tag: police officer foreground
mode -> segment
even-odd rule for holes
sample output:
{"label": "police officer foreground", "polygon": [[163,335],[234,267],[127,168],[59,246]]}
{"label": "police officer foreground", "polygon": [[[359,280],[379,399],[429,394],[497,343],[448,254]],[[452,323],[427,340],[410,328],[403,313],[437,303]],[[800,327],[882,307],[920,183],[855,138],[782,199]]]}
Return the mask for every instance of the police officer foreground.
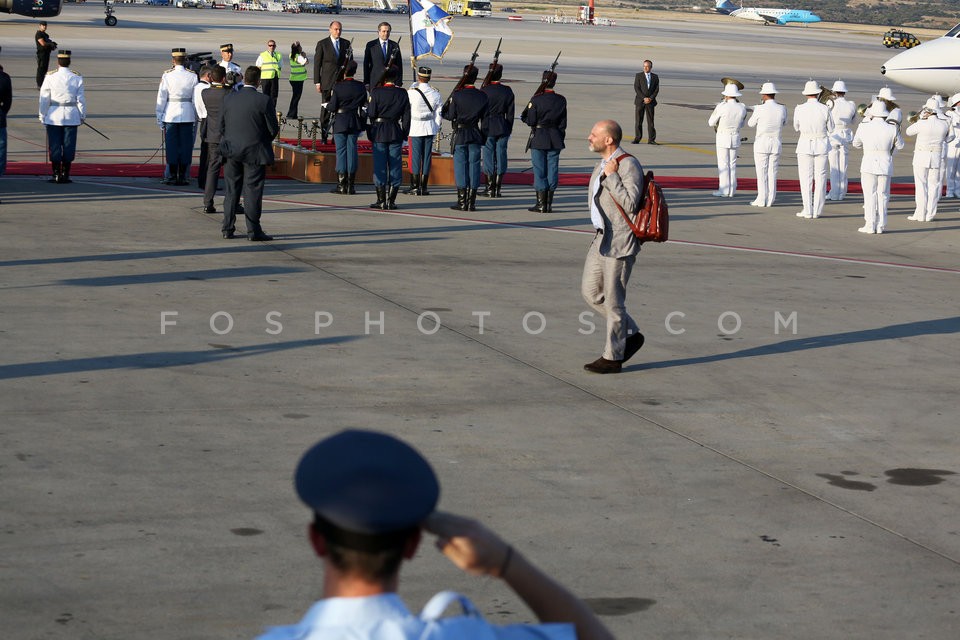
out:
{"label": "police officer foreground", "polygon": [[[612,640],[613,636],[585,604],[555,580],[541,571],[516,549],[476,521],[435,510],[441,489],[431,465],[411,446],[392,436],[374,431],[347,430],[320,441],[306,452],[296,468],[294,483],[298,495],[314,514],[307,532],[312,548],[321,561],[324,573],[322,599],[315,603],[298,624],[271,628],[259,640],[346,640],[362,638],[389,638],[393,640],[464,640],[472,638],[527,640]],[[468,573],[504,580],[544,624],[495,626],[477,617],[458,616],[439,619],[447,605],[457,601],[475,611],[467,599],[451,592],[438,593],[419,616],[410,613],[398,593],[402,562],[414,559],[425,531],[436,536],[435,545],[456,567]]]}

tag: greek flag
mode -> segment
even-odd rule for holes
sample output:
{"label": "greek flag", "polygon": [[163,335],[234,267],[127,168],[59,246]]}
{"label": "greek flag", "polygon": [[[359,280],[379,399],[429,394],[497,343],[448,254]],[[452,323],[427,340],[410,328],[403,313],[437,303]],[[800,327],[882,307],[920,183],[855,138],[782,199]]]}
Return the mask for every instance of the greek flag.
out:
{"label": "greek flag", "polygon": [[410,21],[413,57],[417,59],[430,55],[438,58],[442,58],[453,37],[449,24],[451,16],[437,5],[429,0],[409,0]]}

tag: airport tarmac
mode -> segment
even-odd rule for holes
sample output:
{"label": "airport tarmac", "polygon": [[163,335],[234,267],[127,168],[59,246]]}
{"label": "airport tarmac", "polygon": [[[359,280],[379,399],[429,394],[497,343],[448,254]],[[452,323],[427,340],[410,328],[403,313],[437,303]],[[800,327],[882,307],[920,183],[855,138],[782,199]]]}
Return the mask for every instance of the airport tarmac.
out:
{"label": "airport tarmac", "polygon": [[[294,496],[291,479],[299,455],[317,439],[346,427],[379,428],[408,439],[431,459],[442,482],[441,508],[478,517],[587,600],[620,639],[956,638],[960,584],[960,457],[956,440],[960,202],[944,199],[935,223],[911,223],[912,197],[894,197],[886,234],[861,235],[862,199],[853,194],[815,221],[798,219],[799,193],[783,192],[772,210],[748,207],[753,191],[720,201],[704,190],[670,189],[671,242],[643,248],[626,301],[648,339],[642,351],[615,377],[583,372],[603,347],[579,293],[582,260],[591,238],[584,187],[562,187],[552,215],[531,214],[532,189],[512,185],[471,213],[450,211],[452,189],[438,186],[430,197],[399,196],[397,212],[371,211],[372,187],[351,198],[328,194],[329,187],[275,179],[267,184],[263,223],[274,243],[221,240],[218,216],[204,215],[197,189],[161,186],[156,179],[78,178],[70,185],[49,185],[43,176],[7,175],[0,180],[2,331],[0,458],[0,636],[14,639],[253,638],[267,625],[296,622],[320,593],[323,576],[304,536],[310,515]],[[883,84],[877,68],[890,56],[877,37],[839,28],[768,28],[711,17],[665,15],[657,23],[621,21],[615,29],[457,19],[453,49],[436,72],[445,94],[480,37],[483,67],[501,34],[507,72],[521,102],[561,47],[559,90],[571,103],[563,172],[588,171],[596,161],[583,140],[595,120],[611,116],[632,128],[633,75],[642,57],[653,58],[662,81],[658,147],[626,145],[650,170],[670,176],[716,176],[712,132],[705,123],[726,74],[745,81],[748,105],[761,81],[773,79],[791,110],[806,79],[845,79],[856,103]],[[69,5],[49,29],[86,78],[91,121],[112,140],[81,130],[79,162],[147,162],[159,144],[152,103],[171,46],[202,52],[233,41],[248,65],[267,38],[313,42],[325,34],[329,16],[250,14],[120,6],[112,30],[93,6]],[[400,592],[415,610],[442,587],[466,592],[494,622],[528,621],[533,615],[498,581],[464,576],[426,543],[403,575]],[[43,161],[42,130],[36,122],[31,20],[8,17],[0,24],[3,66],[15,78],[9,162]],[[346,34],[362,47],[381,16],[344,16]],[[524,127],[519,125],[509,148],[513,171],[525,169]],[[796,179],[792,131],[786,136],[781,179]],[[909,145],[896,161],[897,182],[911,182]],[[894,87],[906,111],[921,106],[924,96]],[[740,177],[754,177],[749,143],[741,153]],[[303,112],[319,107],[317,95],[305,95]]]}

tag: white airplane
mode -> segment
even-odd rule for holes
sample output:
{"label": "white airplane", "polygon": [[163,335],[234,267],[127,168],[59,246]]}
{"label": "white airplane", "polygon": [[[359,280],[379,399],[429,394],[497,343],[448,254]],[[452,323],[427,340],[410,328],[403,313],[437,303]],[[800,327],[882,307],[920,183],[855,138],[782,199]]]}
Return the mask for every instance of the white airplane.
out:
{"label": "white airplane", "polygon": [[730,0],[716,0],[715,7],[717,12],[737,18],[761,22],[768,24],[785,25],[790,22],[805,23],[813,23],[821,21],[820,17],[810,11],[797,9],[773,8],[744,8],[741,3],[739,7]]}
{"label": "white airplane", "polygon": [[937,93],[948,97],[960,91],[960,25],[957,25],[943,36],[900,53],[888,60],[881,68],[881,72],[888,79],[896,83],[930,94]]}

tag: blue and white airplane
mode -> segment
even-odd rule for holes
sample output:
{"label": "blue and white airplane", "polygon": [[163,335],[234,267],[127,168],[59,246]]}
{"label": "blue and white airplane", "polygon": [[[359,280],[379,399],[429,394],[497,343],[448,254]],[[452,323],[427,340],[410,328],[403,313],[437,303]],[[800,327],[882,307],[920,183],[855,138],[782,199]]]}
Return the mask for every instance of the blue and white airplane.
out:
{"label": "blue and white airplane", "polygon": [[943,36],[902,52],[889,59],[880,69],[887,79],[899,84],[928,93],[938,93],[946,97],[960,91],[960,30],[960,25],[957,25]]}
{"label": "blue and white airplane", "polygon": [[745,8],[737,5],[731,0],[716,0],[715,8],[717,12],[737,18],[761,22],[768,24],[785,25],[792,22],[801,23],[811,23],[820,22],[821,18],[810,11],[797,9],[771,8]]}

